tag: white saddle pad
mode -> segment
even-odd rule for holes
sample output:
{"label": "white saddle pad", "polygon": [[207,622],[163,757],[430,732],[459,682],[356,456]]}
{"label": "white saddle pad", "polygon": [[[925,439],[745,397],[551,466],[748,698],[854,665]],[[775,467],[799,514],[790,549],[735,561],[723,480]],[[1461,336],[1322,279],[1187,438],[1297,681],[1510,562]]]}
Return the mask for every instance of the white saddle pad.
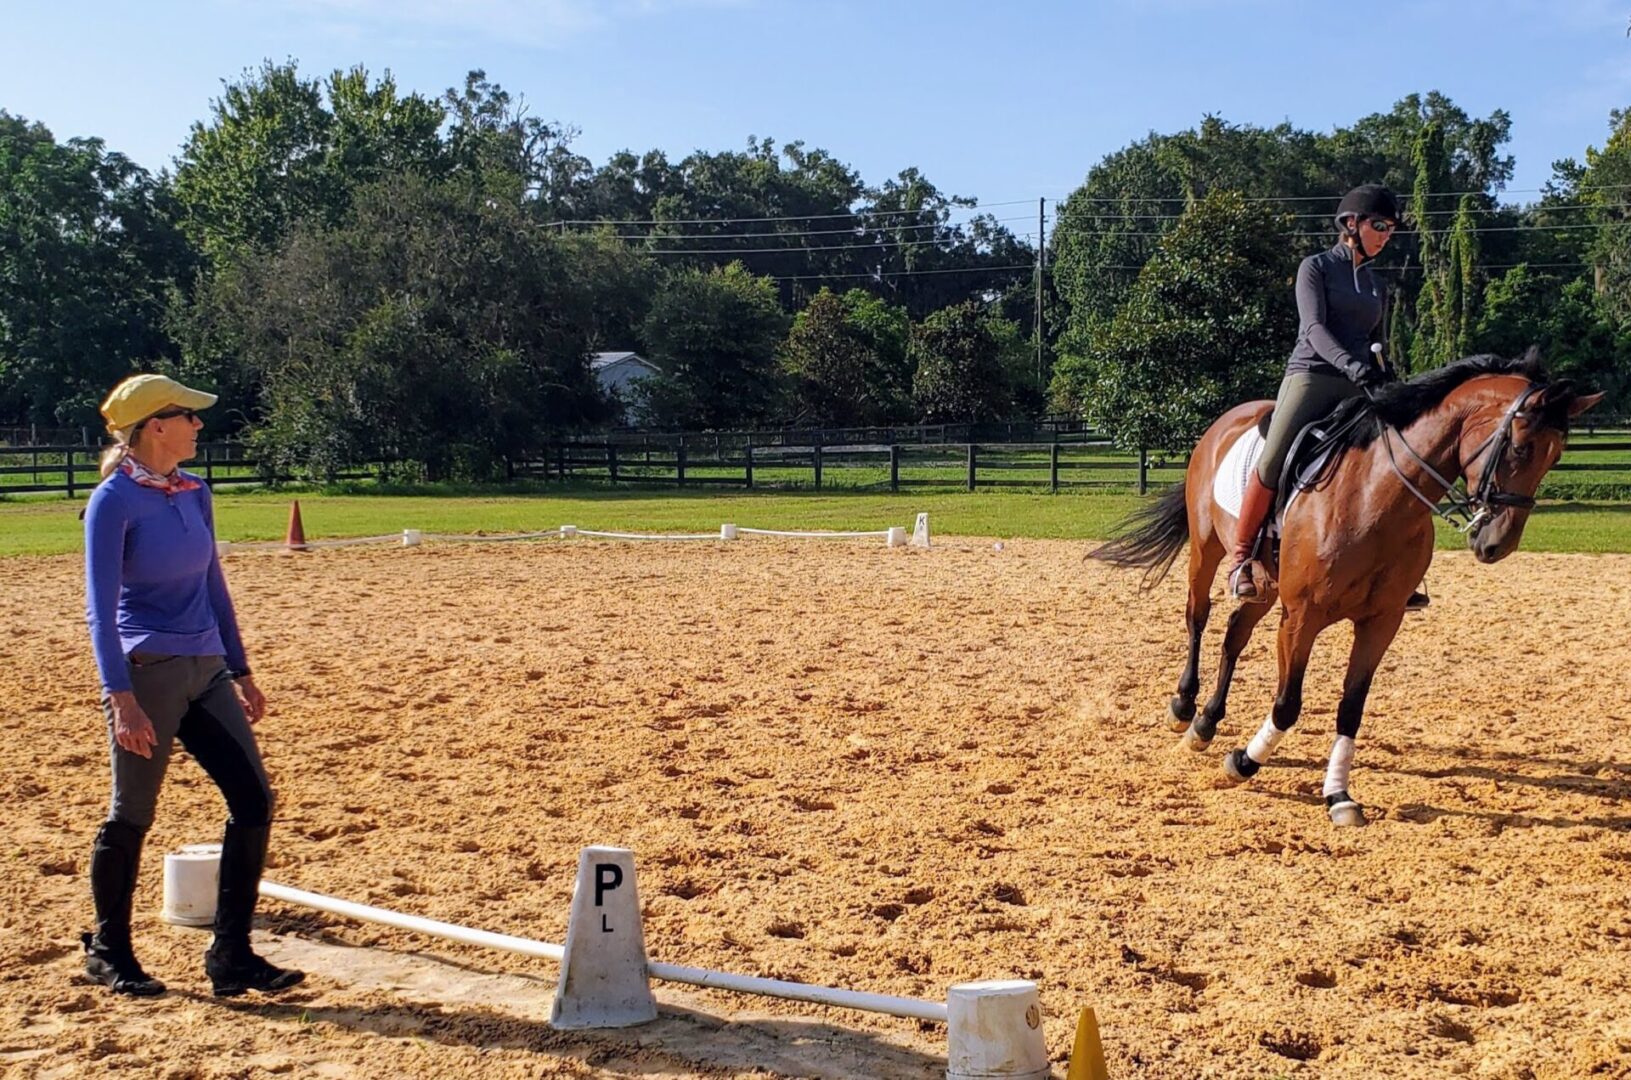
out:
{"label": "white saddle pad", "polygon": [[[1242,502],[1245,484],[1250,480],[1265,445],[1265,441],[1255,424],[1246,429],[1229,448],[1214,477],[1213,502],[1238,519]],[[1324,451],[1298,471],[1296,487],[1286,505],[1287,511],[1304,490],[1304,484],[1319,471],[1330,452]],[[1269,525],[1270,535],[1279,535],[1283,513]]]}

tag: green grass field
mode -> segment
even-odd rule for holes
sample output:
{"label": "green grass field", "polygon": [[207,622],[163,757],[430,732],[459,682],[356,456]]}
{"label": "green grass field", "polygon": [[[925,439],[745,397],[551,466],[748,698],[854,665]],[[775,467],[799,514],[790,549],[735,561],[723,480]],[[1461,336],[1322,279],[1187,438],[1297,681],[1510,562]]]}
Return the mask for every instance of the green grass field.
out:
{"label": "green grass field", "polygon": [[[326,491],[222,489],[216,495],[218,533],[223,540],[278,540],[284,536],[291,497],[300,498],[307,535],[311,539],[382,535],[408,528],[447,533],[496,533],[534,531],[565,524],[610,531],[669,532],[713,532],[724,522],[760,528],[862,530],[911,525],[917,511],[929,512],[934,534],[1016,538],[1103,539],[1119,519],[1143,501],[1137,495],[1116,493],[922,492],[891,494],[860,492],[752,492],[686,491],[520,485],[496,490],[451,487],[400,492],[356,487]],[[1528,525],[1523,550],[1562,552],[1631,552],[1631,503],[1544,503]],[[43,496],[0,499],[0,556],[64,554],[81,550],[80,499]],[[1440,529],[1440,548],[1459,548],[1464,542],[1450,530]]]}

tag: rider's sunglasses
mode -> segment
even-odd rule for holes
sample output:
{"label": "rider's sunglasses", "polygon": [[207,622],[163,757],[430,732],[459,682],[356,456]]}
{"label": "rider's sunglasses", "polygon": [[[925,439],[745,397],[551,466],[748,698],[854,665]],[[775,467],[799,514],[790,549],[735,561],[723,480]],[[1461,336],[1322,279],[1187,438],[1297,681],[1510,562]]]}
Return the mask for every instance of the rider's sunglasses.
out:
{"label": "rider's sunglasses", "polygon": [[148,420],[167,420],[179,418],[184,418],[190,421],[197,417],[197,411],[192,409],[178,408],[157,413],[149,417]]}
{"label": "rider's sunglasses", "polygon": [[1367,218],[1366,221],[1374,232],[1382,235],[1386,235],[1397,229],[1397,223],[1386,219]]}

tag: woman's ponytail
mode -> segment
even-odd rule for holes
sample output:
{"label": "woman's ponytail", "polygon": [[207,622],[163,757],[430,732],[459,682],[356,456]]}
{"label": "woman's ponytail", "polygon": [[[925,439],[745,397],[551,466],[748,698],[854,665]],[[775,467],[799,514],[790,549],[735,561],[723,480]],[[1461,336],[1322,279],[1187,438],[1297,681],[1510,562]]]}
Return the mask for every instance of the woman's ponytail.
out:
{"label": "woman's ponytail", "polygon": [[115,443],[102,452],[99,463],[101,479],[105,480],[119,467],[130,450],[135,432],[131,430],[115,432]]}

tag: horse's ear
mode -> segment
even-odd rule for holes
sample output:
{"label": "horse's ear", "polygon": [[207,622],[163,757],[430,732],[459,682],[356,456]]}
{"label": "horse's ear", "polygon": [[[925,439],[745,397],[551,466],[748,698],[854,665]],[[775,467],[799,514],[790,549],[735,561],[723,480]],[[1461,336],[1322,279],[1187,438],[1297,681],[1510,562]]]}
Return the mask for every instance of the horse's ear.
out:
{"label": "horse's ear", "polygon": [[1547,384],[1541,394],[1541,403],[1549,405],[1554,405],[1572,398],[1576,395],[1576,386],[1574,380],[1567,378],[1562,378]]}
{"label": "horse's ear", "polygon": [[1604,391],[1593,394],[1574,397],[1568,404],[1568,414],[1571,419],[1577,417],[1600,403],[1605,395]]}

